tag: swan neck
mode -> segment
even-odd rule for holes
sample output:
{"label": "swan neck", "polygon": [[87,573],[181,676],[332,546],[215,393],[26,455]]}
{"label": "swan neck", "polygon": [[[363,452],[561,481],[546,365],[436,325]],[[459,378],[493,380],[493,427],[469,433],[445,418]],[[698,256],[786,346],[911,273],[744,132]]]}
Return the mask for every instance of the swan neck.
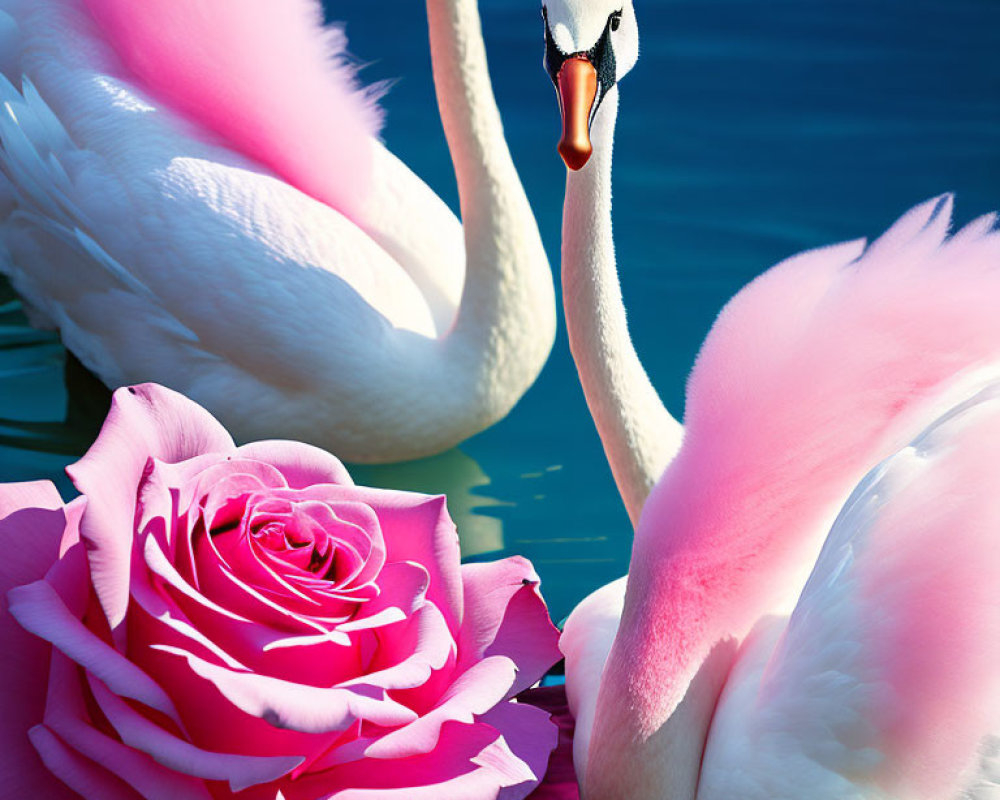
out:
{"label": "swan neck", "polygon": [[633,525],[637,523],[645,498],[681,445],[682,428],[667,411],[644,370],[630,338],[615,259],[611,217],[611,171],[613,142],[619,92],[615,86],[605,97],[592,125],[593,155],[584,168],[567,174],[562,237],[562,272],[563,300],[570,345],[584,393],[616,482]]}
{"label": "swan neck", "polygon": [[[555,302],[552,278],[537,225],[511,158],[491,85],[476,0],[426,0],[436,95],[457,181],[466,256],[466,277],[461,302],[454,324],[442,343],[457,382],[477,392],[485,414],[506,413],[507,409],[490,409],[491,397],[511,397],[511,391],[493,391],[494,386],[515,382],[523,383],[528,372],[532,379],[547,358],[555,335]],[[536,365],[537,369],[525,369],[526,364]]]}

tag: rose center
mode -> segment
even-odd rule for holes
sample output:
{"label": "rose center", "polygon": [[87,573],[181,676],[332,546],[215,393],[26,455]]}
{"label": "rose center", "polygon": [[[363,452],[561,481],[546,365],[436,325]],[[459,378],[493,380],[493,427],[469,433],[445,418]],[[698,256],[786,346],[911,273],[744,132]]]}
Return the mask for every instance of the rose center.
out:
{"label": "rose center", "polygon": [[334,541],[322,531],[313,530],[315,525],[303,520],[293,514],[282,520],[274,519],[251,526],[250,534],[257,545],[271,552],[283,560],[309,572],[325,578],[332,578],[335,571],[336,549]]}

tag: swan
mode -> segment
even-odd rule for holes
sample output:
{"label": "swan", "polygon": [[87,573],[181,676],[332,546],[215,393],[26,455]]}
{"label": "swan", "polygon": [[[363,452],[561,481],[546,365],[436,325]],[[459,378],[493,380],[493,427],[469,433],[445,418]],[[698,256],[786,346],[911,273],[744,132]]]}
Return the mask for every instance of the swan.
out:
{"label": "swan", "polygon": [[684,428],[663,408],[631,345],[617,277],[611,229],[611,156],[619,83],[638,58],[638,29],[630,0],[545,0],[545,66],[555,84],[564,122],[558,149],[568,167],[563,224],[562,274],[564,306],[573,358],[621,495],[637,525],[628,577],[598,589],[571,613],[560,643],[566,658],[566,694],[576,722],[574,760],[585,800],[719,800],[723,798],[839,800],[984,800],[1000,791],[1000,556],[1000,493],[993,477],[1000,452],[1000,322],[993,302],[1000,293],[1000,235],[995,214],[982,217],[949,237],[952,197],[944,196],[915,207],[871,245],[858,240],[797,255],[757,278],[727,305],[711,330],[690,376]]}
{"label": "swan", "polygon": [[444,450],[502,418],[529,387],[545,362],[555,335],[555,305],[551,274],[534,219],[510,156],[490,83],[475,0],[426,0],[433,71],[440,111],[458,182],[462,221],[375,137],[378,115],[369,92],[357,89],[339,31],[323,29],[318,0],[259,0],[207,4],[193,0],[146,0],[139,14],[130,0],[0,0],[0,267],[25,299],[32,322],[58,328],[67,347],[110,387],[154,379],[184,393],[215,413],[240,439],[279,437],[307,440],[358,463],[411,459]]}

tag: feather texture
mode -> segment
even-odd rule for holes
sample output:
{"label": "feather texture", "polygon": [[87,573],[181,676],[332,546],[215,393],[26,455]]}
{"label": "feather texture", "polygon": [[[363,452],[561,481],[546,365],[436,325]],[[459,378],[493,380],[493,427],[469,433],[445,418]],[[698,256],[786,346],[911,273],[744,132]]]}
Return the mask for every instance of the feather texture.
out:
{"label": "feather texture", "polygon": [[1000,684],[995,677],[1000,660],[1000,565],[1000,487],[995,477],[1000,453],[1000,386],[994,384],[953,409],[862,481],[842,509],[789,621],[764,620],[745,644],[714,717],[703,766],[699,798],[798,798],[806,785],[815,800],[882,797],[915,800],[986,796],[985,789],[1000,790],[1000,782],[979,765],[994,733],[1000,732]]}
{"label": "feather texture", "polygon": [[84,0],[124,64],[143,89],[225,138],[235,149],[271,168],[294,186],[354,218],[363,206],[363,190],[371,181],[372,139],[380,124],[380,113],[374,101],[376,92],[359,88],[353,63],[347,51],[342,28],[323,26],[323,9],[316,0],[224,0],[218,3],[201,0],[143,0],[141,13],[136,13],[133,0]]}

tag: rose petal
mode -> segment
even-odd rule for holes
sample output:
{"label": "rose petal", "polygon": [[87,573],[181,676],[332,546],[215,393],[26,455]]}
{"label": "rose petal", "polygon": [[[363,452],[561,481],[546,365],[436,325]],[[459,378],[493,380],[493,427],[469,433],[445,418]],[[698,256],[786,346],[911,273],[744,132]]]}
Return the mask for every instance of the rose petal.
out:
{"label": "rose petal", "polygon": [[[47,481],[41,481],[0,484],[0,521],[17,511],[33,509],[54,510],[62,508],[63,502],[53,482]],[[5,571],[7,566],[3,564]]]}
{"label": "rose petal", "polygon": [[[348,573],[337,577],[335,585],[366,584],[376,578],[385,562],[385,547],[379,519],[373,510],[365,504],[356,502],[349,503],[339,502],[333,505],[312,501],[301,504],[305,513],[309,514],[333,540],[332,544],[340,551],[345,544],[350,552],[357,555]],[[343,572],[343,567],[338,567],[338,573]]]}
{"label": "rose petal", "polygon": [[[424,595],[428,580],[427,571],[419,565],[406,562],[386,565],[381,576],[384,589],[377,597],[363,607],[363,611],[348,622],[338,624],[328,633],[287,637],[273,640],[263,647],[265,651],[306,646],[312,648],[321,642],[331,642],[352,647],[356,652],[361,646],[360,640],[349,635],[397,624],[409,626],[411,618],[425,602]],[[352,675],[342,676],[341,681],[367,682],[370,677],[367,663],[362,662]],[[438,670],[446,661],[451,649],[451,641],[445,641],[440,656]],[[409,637],[398,629],[386,633],[386,637],[398,641]],[[410,639],[412,648],[399,658],[409,657],[418,646],[418,639]],[[443,632],[443,620],[436,614],[437,626],[432,627],[435,633]],[[308,661],[316,661],[318,652],[311,649]],[[303,659],[301,654],[297,659],[300,672]],[[297,674],[289,670],[288,675]],[[419,631],[419,625],[413,629]]]}
{"label": "rose petal", "polygon": [[381,591],[378,596],[366,604],[354,617],[352,621],[362,620],[389,607],[401,608],[408,618],[426,604],[426,593],[430,580],[428,572],[422,565],[411,562],[396,562],[384,566],[378,583]]}
{"label": "rose petal", "polygon": [[[441,612],[432,603],[426,603],[404,623],[400,623],[391,636],[384,636],[371,667],[373,671],[349,681],[344,682],[341,686],[368,686],[399,693],[402,698],[404,690],[423,689],[434,672],[444,669],[454,658],[456,647]],[[405,701],[408,706],[414,707],[408,696]]]}
{"label": "rose petal", "polygon": [[417,717],[414,712],[391,699],[384,692],[361,685],[323,688],[294,683],[262,675],[236,672],[210,663],[178,648],[157,646],[156,650],[183,658],[193,673],[212,683],[227,700],[245,713],[267,721],[274,727],[309,733],[325,733],[345,730],[357,720],[364,720],[379,726],[392,727],[410,722]]}
{"label": "rose petal", "polygon": [[133,652],[152,642],[180,644],[188,649],[199,647],[216,658],[220,662],[233,669],[249,671],[250,668],[241,663],[212,640],[200,629],[190,624],[179,609],[165,600],[163,595],[152,588],[148,582],[137,578],[143,574],[142,570],[135,570],[131,590],[132,598],[135,604],[130,610],[129,624],[132,629],[130,648]]}
{"label": "rose petal", "polygon": [[146,753],[167,768],[183,774],[210,780],[227,781],[234,792],[239,792],[247,787],[276,780],[303,762],[302,757],[261,757],[213,752],[201,749],[175,736],[134,711],[123,700],[112,693],[99,681],[90,677],[89,683],[95,700],[123,743]]}
{"label": "rose petal", "polygon": [[459,542],[455,526],[448,514],[445,496],[431,496],[408,492],[360,487],[325,486],[309,489],[329,502],[364,503],[373,509],[379,522],[386,549],[386,563],[410,561],[423,565],[429,571],[430,579],[427,597],[443,614],[450,630],[457,630],[462,614],[463,595],[460,562]]}
{"label": "rose petal", "polygon": [[328,633],[312,636],[290,637],[273,641],[264,647],[265,651],[269,651],[281,648],[313,646],[320,643],[329,642],[348,647],[352,646],[352,641],[348,634],[363,630],[369,630],[405,621],[406,616],[400,608],[387,608],[374,615],[342,624]]}
{"label": "rose petal", "polygon": [[232,439],[221,425],[204,409],[177,393],[154,384],[118,389],[113,396],[111,409],[96,441],[81,460],[66,469],[76,488],[89,500],[81,526],[81,534],[88,542],[90,567],[95,591],[113,631],[124,621],[127,606],[133,524],[139,485],[150,458],[173,463],[211,452],[228,452],[234,449]]}
{"label": "rose petal", "polygon": [[[265,625],[277,631],[325,632],[328,628],[310,614],[288,607],[289,603],[281,604],[249,584],[225,565],[209,538],[203,536],[195,543],[195,555],[201,593],[195,591],[187,584],[174,583],[175,578],[170,578],[171,585],[191,601],[231,617],[249,620]],[[167,574],[167,567],[158,563],[162,555],[154,554],[156,561],[149,561],[152,569],[162,576]],[[344,612],[344,606],[339,606],[333,611]],[[194,620],[191,609],[186,609],[189,617]],[[316,611],[325,610],[320,607]]]}
{"label": "rose petal", "polygon": [[576,778],[573,760],[573,746],[574,720],[568,706],[564,685],[542,687],[529,690],[519,695],[518,700],[522,705],[534,705],[549,714],[559,730],[559,739],[557,747],[551,754],[543,781],[529,797],[529,800],[580,800],[579,790]]}
{"label": "rose petal", "polygon": [[[512,755],[522,762],[533,776],[528,782],[505,787],[499,796],[500,800],[520,800],[532,791],[545,773],[551,754],[558,742],[558,730],[547,712],[534,706],[512,702],[499,704],[480,718],[480,722],[488,724],[500,732]],[[491,759],[496,757],[497,753],[490,753]]]}
{"label": "rose petal", "polygon": [[11,613],[25,629],[52,644],[74,661],[101,679],[118,694],[138,701],[165,714],[179,723],[176,710],[162,689],[138,667],[86,628],[79,618],[71,613],[57,592],[46,579],[11,590],[8,596]]}
{"label": "rose petal", "polygon": [[[198,677],[176,653],[165,652],[156,646],[144,645],[142,657],[144,666],[170,694],[185,723],[184,738],[202,749],[263,757],[290,756],[312,760],[341,736],[340,732],[321,736],[275,727],[266,720],[246,714],[221,693],[212,682]],[[255,791],[252,786],[248,796],[253,797]]]}
{"label": "rose petal", "polygon": [[179,542],[174,540],[178,532],[175,523],[184,521],[182,514],[177,512],[190,506],[190,500],[184,497],[184,487],[191,485],[199,474],[219,460],[219,454],[215,453],[198,457],[176,464],[170,464],[154,458],[149,461],[137,491],[136,509],[134,530],[147,535],[151,533],[159,537],[162,548],[176,559]]}
{"label": "rose petal", "polygon": [[[296,566],[297,555],[309,563],[315,551],[309,546],[288,550],[277,550],[261,541],[244,525],[211,537],[199,536],[197,543],[198,561],[211,575],[220,571],[211,552],[213,547],[221,560],[238,582],[247,584],[287,610],[309,616],[346,618],[357,611],[357,603],[369,601],[379,591],[373,582],[385,563],[385,549],[378,521],[372,509],[365,504],[338,502],[332,507],[328,502],[303,498],[298,491],[286,490],[278,497],[263,494],[247,499],[247,510],[252,526],[270,522],[282,528],[286,536],[295,532],[305,533],[307,528],[318,535],[318,541],[329,543],[329,559],[336,559],[336,576],[328,578]],[[212,584],[206,578],[206,591],[211,592]]]}
{"label": "rose petal", "polygon": [[292,488],[298,489],[317,484],[335,484],[352,486],[353,482],[347,470],[339,460],[323,450],[300,442],[275,440],[251,443],[238,448],[238,452],[241,457],[265,462],[278,468]]}
{"label": "rose petal", "polygon": [[[410,758],[384,762],[384,768],[374,769],[372,761],[364,760],[350,763],[316,775],[306,775],[281,789],[289,800],[309,800],[318,796],[328,800],[476,800],[512,800],[525,796],[537,780],[529,765],[510,749],[496,728],[483,722],[471,725],[446,723],[434,752]],[[511,793],[505,793],[505,787],[511,787]],[[544,738],[545,729],[538,728]]]}
{"label": "rose petal", "polygon": [[545,604],[538,591],[538,578],[530,562],[520,557],[512,557],[500,561],[462,565],[462,576],[465,595],[465,610],[459,642],[459,669],[486,657],[496,655],[509,656],[518,667],[518,676],[508,695],[512,696],[532,686],[562,657],[558,647],[559,632],[552,624]]}
{"label": "rose petal", "polygon": [[379,736],[358,739],[328,753],[310,768],[317,770],[366,758],[393,761],[432,752],[437,747],[444,724],[455,722],[473,724],[478,716],[490,711],[503,698],[514,679],[515,667],[511,660],[501,657],[493,657],[477,663],[454,681],[435,708],[421,715],[411,723]]}
{"label": "rose petal", "polygon": [[[220,454],[214,453],[193,458],[177,464],[171,464],[155,459],[150,460],[139,490],[135,530],[144,538],[151,536],[155,537],[161,550],[168,555],[173,566],[185,579],[197,586],[193,555],[190,542],[192,524],[200,512],[196,504],[194,513],[189,514],[184,510],[191,509],[195,499],[194,491],[199,475],[219,462]],[[133,544],[133,552],[143,549],[141,544],[137,549]]]}
{"label": "rose petal", "polygon": [[[178,644],[182,649],[207,656],[206,649],[211,652],[210,660],[238,669],[244,666],[252,671],[316,686],[330,686],[358,673],[361,666],[356,649],[332,643],[315,645],[305,661],[295,650],[269,649],[269,645],[295,635],[324,635],[336,624],[333,620],[326,623],[290,612],[240,583],[226,570],[202,570],[204,594],[197,592],[174,570],[153,536],[146,539],[145,568],[163,582],[166,593],[150,586],[146,570],[140,566],[133,569],[133,593],[140,607],[147,605],[155,618],[165,611],[153,598],[166,595],[169,616],[162,621],[166,629],[157,623],[137,626],[131,634],[130,652],[133,659],[146,669],[154,669],[146,659],[152,645],[167,643]],[[255,615],[257,620],[248,619],[212,601],[209,596],[219,597],[231,607],[239,607]],[[193,642],[182,645],[174,638],[186,625],[203,635],[184,634]]]}
{"label": "rose petal", "polygon": [[196,550],[196,556],[199,566],[210,556],[213,549],[218,555],[220,562],[240,583],[252,587],[254,592],[268,598],[287,610],[305,614],[322,613],[320,601],[293,587],[276,570],[289,567],[279,558],[272,558],[255,547],[242,530],[234,529],[210,538],[206,537],[200,540]]}
{"label": "rose petal", "polygon": [[[257,616],[262,608],[272,612],[273,618],[266,624],[243,617],[213,602],[207,595],[220,595],[219,591],[200,593],[194,590],[173,568],[160,549],[157,541],[151,537],[146,540],[145,566],[169,588],[169,601],[163,601],[167,609],[157,603],[155,598],[164,596],[149,584],[145,570],[138,567],[133,570],[133,593],[140,607],[148,606],[152,615],[158,618],[167,610],[168,616],[160,620],[168,630],[157,626],[157,632],[140,626],[133,633],[136,642],[146,646],[174,642],[176,633],[185,635],[197,646],[181,645],[183,650],[210,651],[213,661],[237,669],[244,668],[272,676],[293,678],[298,682],[319,686],[328,686],[357,673],[360,666],[354,649],[335,644],[317,645],[305,663],[297,653],[269,649],[269,645],[287,638],[290,630],[299,635],[326,634],[334,623],[325,624],[295,614],[265,599],[248,587],[240,587],[235,578],[229,575],[232,595],[246,607],[252,599],[257,603]],[[131,649],[133,659],[145,667],[147,650]],[[189,628],[197,631],[195,635],[182,629]]]}
{"label": "rose petal", "polygon": [[[49,797],[59,800],[71,797],[72,793],[46,769],[28,739],[28,731],[42,719],[51,646],[22,628],[8,611],[7,593],[11,588],[41,579],[58,557],[66,522],[61,499],[53,484],[42,482],[0,485],[0,639],[4,647],[4,655],[0,662],[0,742],[0,772],[10,797]],[[60,745],[57,741],[48,751],[51,758],[57,759]],[[51,734],[36,734],[47,745]]]}
{"label": "rose petal", "polygon": [[438,742],[442,726],[447,722],[473,723],[477,715],[485,714],[504,698],[515,677],[515,665],[507,658],[495,656],[476,663],[457,678],[447,690],[436,707],[409,724],[386,734],[375,741],[365,750],[365,756],[378,759],[399,759],[433,751]]}
{"label": "rose petal", "polygon": [[192,504],[202,506],[206,531],[212,532],[218,528],[236,524],[244,512],[246,504],[243,498],[256,493],[268,494],[275,490],[286,488],[286,482],[280,471],[268,464],[244,459],[230,458],[208,468],[198,475],[192,493]]}
{"label": "rose petal", "polygon": [[[54,733],[43,724],[39,724],[28,731],[29,742],[50,772],[49,780],[54,784],[53,788],[37,789],[29,794],[22,794],[8,784],[12,798],[35,797],[77,799],[81,796],[89,800],[142,800],[141,796],[111,773],[69,747]],[[5,772],[5,780],[12,778],[16,772]],[[58,777],[65,785],[60,784],[54,777]]]}
{"label": "rose petal", "polygon": [[[180,798],[195,800],[212,800],[202,781],[165,769],[149,757],[107,736],[94,727],[88,714],[79,673],[74,664],[57,650],[53,650],[48,694],[44,719],[45,727],[57,735],[65,745],[125,781],[148,800],[176,800]],[[103,795],[94,795],[94,800],[103,800]]]}

